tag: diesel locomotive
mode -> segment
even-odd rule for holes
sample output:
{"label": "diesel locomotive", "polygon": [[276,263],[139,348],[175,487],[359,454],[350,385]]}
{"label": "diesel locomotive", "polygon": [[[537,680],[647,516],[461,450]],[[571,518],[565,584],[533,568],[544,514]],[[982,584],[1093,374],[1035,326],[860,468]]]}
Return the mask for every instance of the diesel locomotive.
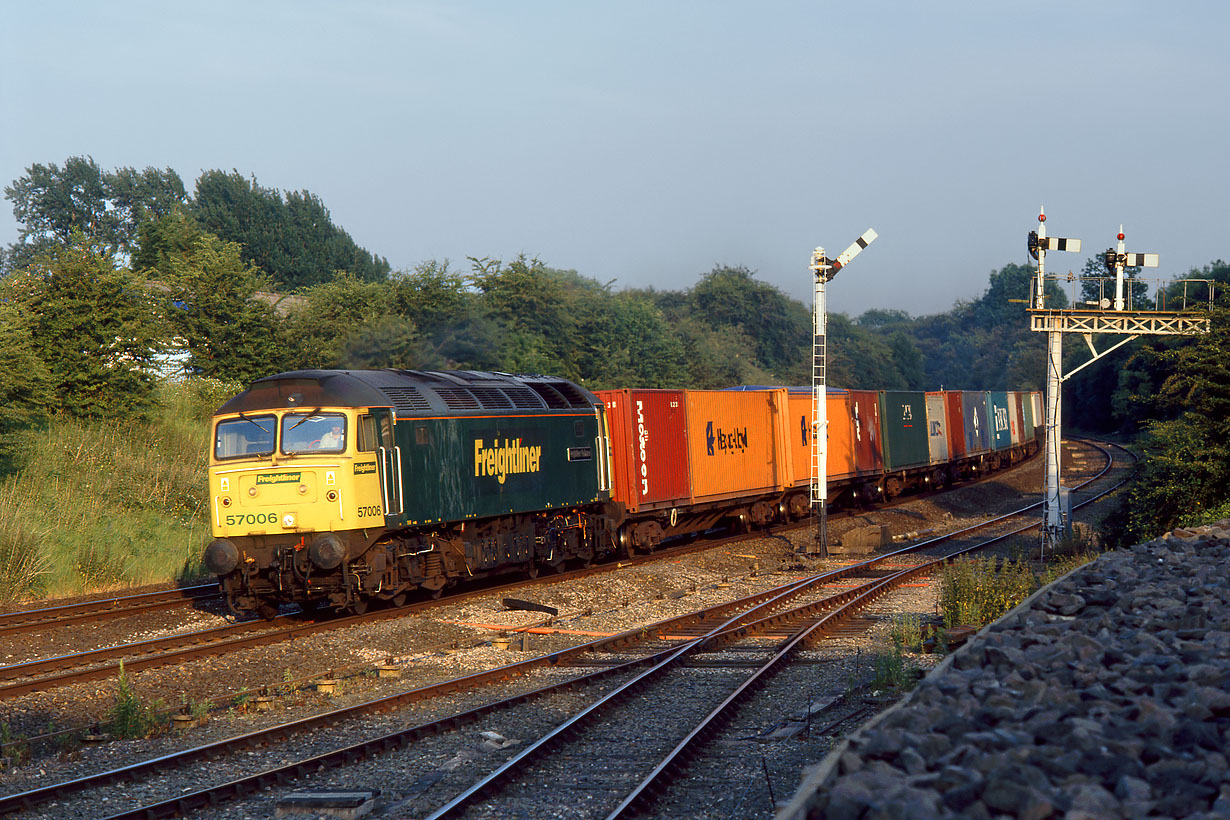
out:
{"label": "diesel locomotive", "polygon": [[216,411],[209,474],[213,539],[204,552],[205,567],[217,574],[231,609],[271,615],[283,601],[360,612],[374,599],[401,605],[414,589],[438,593],[451,582],[511,569],[559,568],[568,559],[587,561],[613,548],[609,519],[602,515],[610,480],[602,404],[593,394],[566,380],[490,373],[383,371],[298,371],[262,378]]}
{"label": "diesel locomotive", "polygon": [[[564,379],[472,371],[308,370],[263,377],[215,413],[209,471],[212,535],[203,557],[235,612],[273,615],[282,602],[361,613],[375,600],[400,605],[421,590],[433,595],[460,581],[508,572],[536,573],[657,546],[664,538],[701,531],[724,522],[749,527],[797,520],[810,514],[811,391],[781,388],[727,390],[588,390]],[[1013,463],[1037,450],[1043,415],[1037,392],[934,391],[830,391],[827,395],[829,500],[836,505],[889,499],[910,488],[944,484]]]}

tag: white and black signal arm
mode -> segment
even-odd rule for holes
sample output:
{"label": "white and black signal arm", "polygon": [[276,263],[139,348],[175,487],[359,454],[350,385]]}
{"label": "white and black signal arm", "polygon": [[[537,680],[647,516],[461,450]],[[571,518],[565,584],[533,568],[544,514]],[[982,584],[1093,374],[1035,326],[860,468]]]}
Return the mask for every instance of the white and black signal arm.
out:
{"label": "white and black signal arm", "polygon": [[1131,253],[1125,252],[1124,241],[1126,237],[1121,224],[1117,237],[1117,249],[1108,249],[1104,254],[1104,263],[1108,271],[1115,276],[1116,283],[1115,310],[1124,310],[1126,305],[1124,294],[1124,269],[1135,267],[1158,267],[1160,261],[1159,254],[1153,253]]}
{"label": "white and black signal arm", "polygon": [[827,258],[823,253],[823,249],[817,248],[813,255],[811,268],[817,277],[823,277],[823,281],[829,281],[846,265],[865,248],[879,236],[874,230],[869,228],[852,244],[834,259]]}
{"label": "white and black signal arm", "polygon": [[1038,272],[1033,307],[1041,310],[1045,305],[1045,252],[1052,251],[1081,252],[1081,240],[1057,237],[1047,237],[1045,229],[1046,216],[1044,208],[1040,208],[1038,219],[1038,229],[1030,231],[1027,238],[1027,248],[1032,258],[1038,261]]}

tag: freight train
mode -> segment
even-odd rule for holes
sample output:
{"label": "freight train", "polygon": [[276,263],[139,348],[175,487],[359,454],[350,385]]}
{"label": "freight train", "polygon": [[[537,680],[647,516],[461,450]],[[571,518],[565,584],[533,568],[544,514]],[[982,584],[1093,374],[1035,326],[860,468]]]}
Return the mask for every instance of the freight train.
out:
{"label": "freight train", "polygon": [[[588,390],[564,379],[472,371],[304,370],[262,378],[218,409],[212,423],[209,486],[212,539],[205,549],[204,564],[218,577],[231,610],[272,616],[283,602],[359,613],[378,600],[401,606],[414,594],[436,594],[460,581],[514,571],[534,574],[615,555],[651,550],[665,538],[703,531],[725,522],[748,528],[798,520],[808,515],[812,440],[812,393],[806,388],[743,388],[735,390]],[[1038,449],[1043,406],[1037,392],[827,390],[829,500],[835,506],[890,499],[911,488],[945,484],[1018,461]]]}

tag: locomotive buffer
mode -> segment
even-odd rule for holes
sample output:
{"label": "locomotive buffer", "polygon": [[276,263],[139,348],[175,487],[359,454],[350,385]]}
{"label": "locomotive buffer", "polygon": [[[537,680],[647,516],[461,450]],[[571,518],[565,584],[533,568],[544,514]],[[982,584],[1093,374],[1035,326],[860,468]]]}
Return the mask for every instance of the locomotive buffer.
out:
{"label": "locomotive buffer", "polygon": [[[1038,271],[1029,311],[1031,330],[1048,333],[1045,429],[1044,508],[1041,551],[1043,559],[1070,528],[1069,509],[1064,503],[1066,494],[1061,488],[1060,446],[1062,409],[1061,397],[1062,383],[1085,367],[1141,335],[1170,335],[1208,333],[1210,321],[1208,317],[1185,312],[1129,310],[1124,295],[1124,267],[1158,267],[1158,254],[1126,253],[1124,246],[1125,235],[1120,225],[1117,250],[1106,252],[1104,261],[1115,276],[1115,298],[1113,304],[1107,299],[1082,305],[1082,309],[1057,309],[1047,305],[1045,258],[1047,250],[1080,252],[1080,240],[1046,236],[1044,209],[1040,209],[1038,230],[1028,233],[1027,248],[1037,262]],[[1090,359],[1065,375],[1062,371],[1062,346],[1064,333],[1081,333],[1092,354]],[[1093,345],[1094,334],[1117,334],[1126,336],[1100,353]]]}
{"label": "locomotive buffer", "polygon": [[835,259],[826,258],[823,246],[813,251],[810,267],[814,278],[814,324],[812,386],[812,413],[810,506],[814,527],[814,550],[806,553],[821,558],[828,558],[827,513],[827,469],[826,334],[827,314],[825,289],[828,282],[846,265],[877,237],[876,231],[870,228]]}

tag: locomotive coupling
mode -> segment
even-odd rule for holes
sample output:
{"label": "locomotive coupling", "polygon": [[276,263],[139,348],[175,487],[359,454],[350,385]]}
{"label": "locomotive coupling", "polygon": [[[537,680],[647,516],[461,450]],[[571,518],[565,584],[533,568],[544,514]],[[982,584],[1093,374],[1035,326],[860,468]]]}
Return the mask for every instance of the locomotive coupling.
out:
{"label": "locomotive coupling", "polygon": [[316,536],[312,541],[309,548],[309,556],[312,563],[322,570],[332,570],[339,566],[346,557],[347,553],[347,546],[337,535],[330,533],[325,533]]}
{"label": "locomotive coupling", "polygon": [[219,576],[225,576],[232,572],[238,565],[239,555],[237,548],[230,540],[219,538],[211,541],[206,547],[203,558],[205,566],[210,572]]}

